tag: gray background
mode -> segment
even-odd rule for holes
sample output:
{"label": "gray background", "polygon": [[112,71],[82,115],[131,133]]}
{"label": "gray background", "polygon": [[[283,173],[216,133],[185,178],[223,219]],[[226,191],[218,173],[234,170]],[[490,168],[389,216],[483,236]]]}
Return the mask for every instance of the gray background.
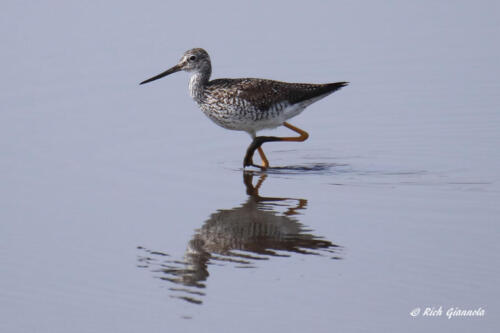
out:
{"label": "gray background", "polygon": [[[0,56],[0,332],[30,332],[303,331],[329,332],[396,331],[493,331],[498,328],[499,290],[499,168],[500,8],[496,1],[301,2],[137,1],[78,2],[74,1],[3,1],[0,16],[1,49]],[[271,143],[265,147],[272,165],[324,166],[309,172],[271,172],[260,191],[267,196],[307,199],[308,205],[296,219],[320,236],[342,246],[340,260],[292,254],[254,263],[254,268],[240,269],[232,263],[211,264],[201,306],[172,297],[174,284],[160,279],[155,267],[141,268],[140,259],[146,255],[138,246],[169,254],[175,260],[182,260],[189,239],[215,211],[237,207],[247,200],[242,180],[241,162],[250,138],[244,133],[226,131],[209,122],[187,95],[187,76],[184,72],[141,87],[137,83],[175,64],[185,50],[203,46],[211,55],[215,77],[259,77],[298,82],[351,81],[351,85],[309,108],[290,123],[309,131],[312,137],[304,143]],[[411,309],[429,307],[487,309],[483,318],[411,318]],[[288,135],[281,128],[270,133]]]}

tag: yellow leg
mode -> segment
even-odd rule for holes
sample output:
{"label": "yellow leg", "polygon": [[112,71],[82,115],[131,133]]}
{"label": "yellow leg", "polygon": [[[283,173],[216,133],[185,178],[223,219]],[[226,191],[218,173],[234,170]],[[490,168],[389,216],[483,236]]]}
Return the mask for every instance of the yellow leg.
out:
{"label": "yellow leg", "polygon": [[[269,167],[269,163],[261,147],[262,144],[266,142],[281,141],[290,141],[301,142],[306,140],[310,136],[307,132],[292,125],[288,123],[284,122],[283,125],[299,134],[299,137],[285,137],[263,136],[255,137],[250,145],[247,150],[243,163],[244,167],[249,166],[253,166],[258,167],[265,170]],[[258,166],[253,163],[253,154],[257,149],[262,160],[262,166]]]}
{"label": "yellow leg", "polygon": [[258,150],[260,157],[262,161],[262,167],[263,169],[267,169],[269,167],[269,163],[266,157],[262,148],[263,147],[259,147]]}
{"label": "yellow leg", "polygon": [[297,141],[301,142],[307,140],[307,139],[309,136],[309,134],[305,131],[298,128],[286,122],[284,122],[283,125],[288,128],[300,134],[300,136],[298,137],[283,137],[279,138],[281,142],[282,141]]}

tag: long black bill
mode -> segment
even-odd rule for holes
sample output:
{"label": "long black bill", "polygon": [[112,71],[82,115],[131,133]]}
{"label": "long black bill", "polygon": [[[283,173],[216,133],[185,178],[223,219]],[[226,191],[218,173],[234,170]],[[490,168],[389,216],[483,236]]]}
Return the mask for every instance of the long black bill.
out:
{"label": "long black bill", "polygon": [[173,73],[180,71],[182,68],[180,64],[178,64],[173,67],[159,74],[140,83],[140,85],[156,80]]}

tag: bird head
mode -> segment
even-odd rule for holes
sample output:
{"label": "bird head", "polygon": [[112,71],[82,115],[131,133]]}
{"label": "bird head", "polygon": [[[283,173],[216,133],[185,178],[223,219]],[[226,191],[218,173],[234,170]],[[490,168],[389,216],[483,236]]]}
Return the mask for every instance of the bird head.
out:
{"label": "bird head", "polygon": [[211,72],[211,67],[210,58],[208,54],[204,49],[200,48],[195,48],[185,52],[177,64],[169,69],[159,74],[140,83],[140,84],[144,84],[161,78],[173,73],[180,71],[195,72]]}

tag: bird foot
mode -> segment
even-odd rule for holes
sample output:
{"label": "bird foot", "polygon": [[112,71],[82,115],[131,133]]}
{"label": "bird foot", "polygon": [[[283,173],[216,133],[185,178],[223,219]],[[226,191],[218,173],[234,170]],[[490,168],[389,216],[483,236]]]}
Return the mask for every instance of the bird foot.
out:
{"label": "bird foot", "polygon": [[252,157],[248,158],[248,157],[249,156],[245,157],[244,162],[243,164],[244,168],[249,167],[253,167],[257,168],[261,170],[266,170],[267,168],[267,167],[254,164],[253,159]]}
{"label": "bird foot", "polygon": [[257,168],[261,170],[266,170],[267,168],[263,166],[258,165],[254,164],[252,161],[247,163],[245,161],[244,166],[244,168],[249,167],[253,167]]}
{"label": "bird foot", "polygon": [[254,164],[251,164],[251,166],[258,168],[263,171],[267,169],[267,167]]}

